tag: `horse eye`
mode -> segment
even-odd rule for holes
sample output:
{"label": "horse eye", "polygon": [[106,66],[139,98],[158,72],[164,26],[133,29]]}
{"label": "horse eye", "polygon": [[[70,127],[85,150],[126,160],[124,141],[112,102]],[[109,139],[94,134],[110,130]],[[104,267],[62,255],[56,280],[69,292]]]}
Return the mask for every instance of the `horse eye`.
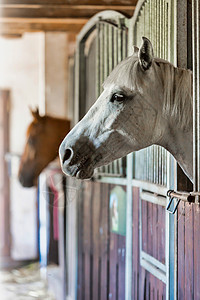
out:
{"label": "horse eye", "polygon": [[34,144],[34,139],[31,137],[29,137],[28,140],[28,144],[31,146],[35,145]]}
{"label": "horse eye", "polygon": [[118,101],[116,102],[121,102],[125,100],[127,98],[124,94],[120,94],[116,93],[114,94],[113,94],[111,98],[111,102]]}

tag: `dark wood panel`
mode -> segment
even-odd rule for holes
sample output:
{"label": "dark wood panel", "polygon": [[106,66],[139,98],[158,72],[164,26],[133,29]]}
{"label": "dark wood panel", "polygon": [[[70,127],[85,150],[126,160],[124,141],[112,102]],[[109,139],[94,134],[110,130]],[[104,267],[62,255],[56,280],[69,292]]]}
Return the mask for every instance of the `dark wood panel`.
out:
{"label": "dark wood panel", "polygon": [[[133,250],[132,248],[133,253],[132,257],[133,257],[133,275],[132,294],[132,299],[139,299],[139,189],[137,188],[133,188]],[[141,282],[144,282],[144,278],[142,275]],[[142,298],[144,299],[145,298],[141,295]],[[143,201],[144,202],[143,205],[146,203]]]}
{"label": "dark wood panel", "polygon": [[78,246],[78,276],[77,295],[77,299],[82,299],[82,293],[84,289],[84,254],[83,250],[84,228],[84,219],[83,208],[84,200],[84,186],[82,183],[82,188],[80,189],[79,196],[77,200],[78,208],[77,216],[78,220],[78,242],[77,240]]}
{"label": "dark wood panel", "polygon": [[106,9],[109,10],[114,10],[123,13],[125,16],[130,17],[132,16],[135,8],[135,6],[124,6],[114,5],[116,6],[110,5],[106,6],[96,5],[46,5],[0,5],[1,11],[1,17],[10,18],[90,18],[97,13]]}
{"label": "dark wood panel", "polygon": [[194,266],[194,237],[193,210],[193,205],[186,202],[185,207],[185,299],[194,299],[194,278],[193,274]]}
{"label": "dark wood panel", "polygon": [[88,6],[95,5],[107,6],[112,5],[121,5],[126,6],[135,5],[137,4],[137,0],[1,0],[1,4],[4,4],[8,5],[12,4],[17,5],[21,4],[28,5],[50,5],[48,4],[55,5],[90,5]]}
{"label": "dark wood panel", "polygon": [[165,264],[165,208],[159,205],[147,202],[143,200],[142,201],[142,248],[145,252],[154,257],[164,264]]}
{"label": "dark wood panel", "polygon": [[92,299],[98,299],[98,295],[100,294],[100,265],[100,216],[101,198],[100,187],[100,183],[93,183],[94,188],[94,192],[92,202],[92,210],[91,208],[92,214],[92,248],[91,248],[93,260],[92,271],[92,282],[93,280],[92,289]]}
{"label": "dark wood panel", "polygon": [[118,278],[118,288],[117,299],[118,299],[122,300],[125,299],[125,265],[126,247],[126,240],[125,236],[118,235]]}
{"label": "dark wood panel", "polygon": [[91,182],[85,182],[84,184],[84,188],[83,209],[83,216],[84,220],[83,227],[83,243],[84,263],[84,276],[83,280],[84,280],[83,286],[82,297],[86,299],[90,299],[92,295],[91,293],[92,285],[92,272],[91,274],[92,269],[92,265],[91,246],[91,231],[92,227],[91,212],[91,206],[93,194],[93,186]]}
{"label": "dark wood panel", "polygon": [[195,205],[193,206],[194,214],[194,299],[200,299],[200,285],[199,281],[200,275],[200,209],[199,205]]}
{"label": "dark wood panel", "polygon": [[154,239],[153,232],[153,204],[151,203],[147,203],[147,216],[143,216],[144,218],[147,217],[147,253],[152,256],[153,256],[153,237]]}
{"label": "dark wood panel", "polygon": [[108,266],[109,258],[109,234],[110,236],[109,227],[109,185],[107,184],[102,184],[101,187],[101,200],[100,221],[100,263],[101,267],[100,272],[100,300],[108,299],[107,298],[108,293],[109,275],[108,277],[109,270]]}
{"label": "dark wood panel", "polygon": [[[152,300],[157,299],[166,299],[166,285],[161,281],[140,266],[139,237],[139,188],[133,188],[133,254],[132,258],[133,268],[132,295],[132,299],[136,300],[141,299],[141,300],[148,299]],[[165,225],[165,209],[158,205],[157,205],[143,201],[141,203],[143,217],[142,220],[142,238],[143,250],[147,252],[148,250],[156,258],[160,258],[161,262],[165,254],[165,231],[163,229]],[[162,246],[159,249],[159,243]],[[161,237],[162,233],[164,236],[163,238]],[[158,253],[161,251],[163,253]],[[151,226],[148,225],[151,223]],[[152,238],[152,241],[149,239]]]}
{"label": "dark wood panel", "polygon": [[110,233],[109,198],[113,186],[111,185],[87,181],[89,182],[83,182],[83,192],[78,202],[78,240],[78,251],[78,299],[125,299],[125,255],[126,251],[125,246],[125,236],[121,236],[114,233]]}
{"label": "dark wood panel", "polygon": [[[142,217],[142,249],[146,252],[148,251],[147,247],[148,243],[148,238],[147,240],[148,235],[147,228],[148,228],[148,224],[147,211],[148,203],[145,201],[141,201]],[[137,201],[139,201],[138,199]],[[139,211],[139,208],[138,209]]]}
{"label": "dark wood panel", "polygon": [[158,257],[156,257],[158,260],[164,264],[165,264],[165,220],[166,216],[165,207],[163,207],[159,205],[157,205],[158,211],[158,247]]}
{"label": "dark wood panel", "polygon": [[16,18],[0,18],[0,34],[3,35],[20,35],[26,32],[51,31],[58,31],[71,32],[78,33],[88,20],[89,19],[72,19],[68,18],[62,19],[53,19],[41,18],[37,19],[37,18],[33,19],[23,18],[24,19]]}
{"label": "dark wood panel", "polygon": [[178,212],[178,241],[177,245],[178,249],[178,292],[178,299],[180,300],[185,299],[185,216],[185,204],[184,202],[180,202]]}

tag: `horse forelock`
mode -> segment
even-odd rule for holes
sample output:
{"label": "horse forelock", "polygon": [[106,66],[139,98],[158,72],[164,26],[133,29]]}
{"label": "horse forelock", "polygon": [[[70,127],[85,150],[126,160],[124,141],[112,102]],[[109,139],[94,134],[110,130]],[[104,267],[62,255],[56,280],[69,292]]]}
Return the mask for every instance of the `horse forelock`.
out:
{"label": "horse forelock", "polygon": [[[134,90],[135,88],[136,78],[135,73],[136,64],[134,64],[138,61],[137,56],[129,56],[117,65],[110,74],[104,82],[103,85],[104,88],[107,88],[106,87],[114,84],[115,85],[121,86],[123,82],[123,86],[125,86],[131,90]],[[122,80],[123,77],[123,81]]]}

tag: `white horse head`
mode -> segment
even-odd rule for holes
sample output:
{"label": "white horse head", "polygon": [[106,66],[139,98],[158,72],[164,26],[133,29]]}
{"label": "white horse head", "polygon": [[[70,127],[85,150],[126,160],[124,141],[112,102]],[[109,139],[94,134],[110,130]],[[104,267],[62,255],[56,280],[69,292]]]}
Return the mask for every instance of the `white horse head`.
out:
{"label": "white horse head", "polygon": [[140,49],[135,47],[133,55],[122,61],[111,73],[104,83],[104,90],[95,103],[84,117],[71,131],[65,138],[60,147],[60,157],[63,172],[68,175],[75,176],[82,179],[90,178],[93,174],[94,168],[107,164],[116,159],[124,156],[131,152],[144,148],[153,144],[161,145],[173,154],[190,177],[192,176],[192,149],[184,146],[184,134],[187,133],[187,138],[192,140],[192,97],[191,72],[186,70],[176,68],[168,62],[162,59],[154,58],[152,44],[148,39],[143,37],[143,42]]}

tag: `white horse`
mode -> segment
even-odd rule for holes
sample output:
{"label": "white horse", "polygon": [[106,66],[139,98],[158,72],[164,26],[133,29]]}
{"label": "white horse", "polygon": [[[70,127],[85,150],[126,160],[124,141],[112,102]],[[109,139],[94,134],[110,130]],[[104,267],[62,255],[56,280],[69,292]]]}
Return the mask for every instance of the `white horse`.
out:
{"label": "white horse", "polygon": [[60,147],[60,158],[63,172],[68,175],[83,179],[90,178],[93,174],[95,168],[107,164],[116,159],[124,156],[133,151],[137,151],[153,144],[159,145],[165,148],[173,155],[187,175],[192,180],[193,171],[192,146],[193,137],[192,122],[192,71],[179,68],[176,68],[168,62],[158,58],[154,58],[152,44],[147,38],[143,37],[143,42],[141,48],[134,47],[134,54],[122,61],[111,73],[104,83],[104,90],[95,103],[84,117],[70,132],[63,141]]}

